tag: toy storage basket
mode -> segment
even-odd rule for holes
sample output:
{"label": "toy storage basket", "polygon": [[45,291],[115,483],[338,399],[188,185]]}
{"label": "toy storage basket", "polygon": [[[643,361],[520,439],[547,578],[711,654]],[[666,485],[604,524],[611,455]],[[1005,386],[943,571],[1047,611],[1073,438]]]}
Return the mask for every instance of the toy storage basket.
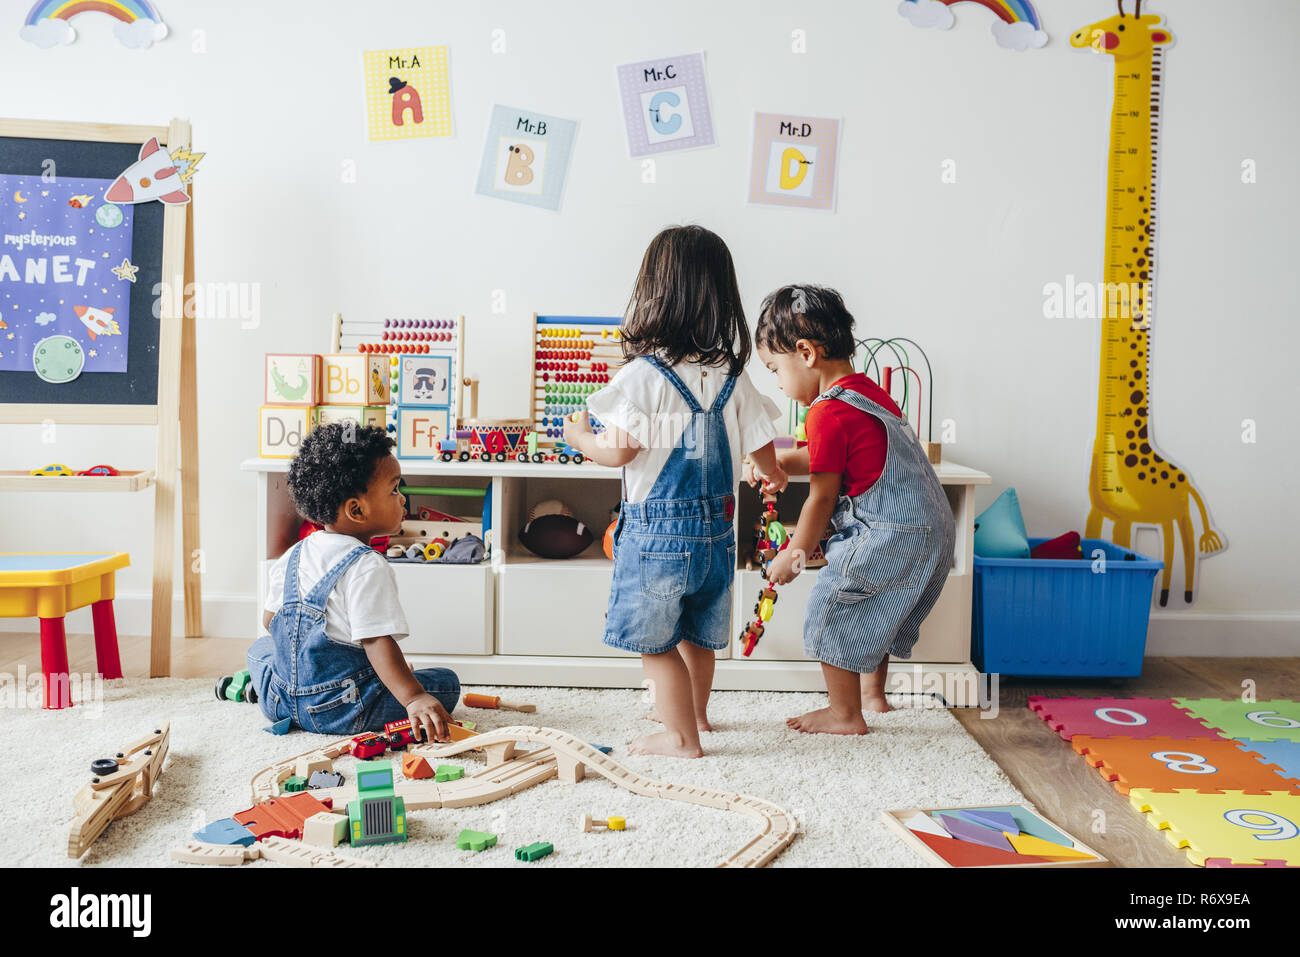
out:
{"label": "toy storage basket", "polygon": [[[1005,559],[974,557],[972,620],[972,657],[981,672],[1031,676],[1132,677],[1141,674],[1155,575],[1164,563],[1103,540],[1085,539],[1081,541],[1084,560]],[[1105,573],[1092,571],[1097,549],[1105,553]],[[1030,538],[1031,548],[1046,540]]]}

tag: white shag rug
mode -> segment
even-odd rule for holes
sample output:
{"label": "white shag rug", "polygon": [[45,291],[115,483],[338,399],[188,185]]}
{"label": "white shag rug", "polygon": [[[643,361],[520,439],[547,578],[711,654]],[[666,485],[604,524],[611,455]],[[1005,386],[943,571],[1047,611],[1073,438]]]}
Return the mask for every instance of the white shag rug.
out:
{"label": "white shag rug", "polygon": [[[1012,803],[1024,798],[995,764],[947,711],[892,697],[893,713],[866,716],[872,732],[865,736],[806,735],[785,728],[784,718],[825,704],[824,694],[715,691],[709,713],[717,730],[702,737],[707,756],[695,761],[627,754],[626,743],[659,727],[643,718],[649,708],[642,690],[581,690],[546,688],[471,689],[538,705],[537,714],[458,708],[454,716],[477,722],[479,731],[519,724],[558,728],[595,745],[613,746],[612,758],[655,780],[752,794],[790,810],[801,830],[773,867],[923,866],[922,860],[879,819],[882,809]],[[5,866],[172,866],[168,851],[188,841],[196,827],[250,807],[250,778],[262,768],[333,739],[297,731],[279,737],[262,731],[267,722],[255,705],[217,701],[209,679],[126,679],[104,683],[102,710],[81,706],[61,711],[7,709],[0,720],[0,742],[7,757],[5,797],[6,837],[0,859]],[[592,775],[574,786],[548,781],[491,804],[462,808],[411,811],[408,843],[340,850],[389,866],[644,866],[659,867],[712,866],[739,849],[756,833],[753,821],[736,813],[642,797]],[[112,823],[77,863],[66,856],[72,797],[90,779],[90,762],[131,744],[168,718],[171,722],[170,751],[152,800],[135,814]],[[498,833],[499,845],[481,853],[456,850],[454,837],[464,828]],[[627,831],[581,833],[576,821],[582,812],[626,817]],[[553,842],[556,853],[534,864],[515,862],[513,849],[538,841]],[[474,770],[483,758],[468,754],[445,760]],[[350,782],[353,758],[335,762]],[[277,867],[259,860],[242,867]]]}

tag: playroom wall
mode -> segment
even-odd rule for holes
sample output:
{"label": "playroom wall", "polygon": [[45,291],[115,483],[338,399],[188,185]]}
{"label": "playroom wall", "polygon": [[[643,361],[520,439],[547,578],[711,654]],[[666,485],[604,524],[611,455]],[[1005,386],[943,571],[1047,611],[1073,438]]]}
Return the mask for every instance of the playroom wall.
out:
{"label": "playroom wall", "polygon": [[[897,14],[896,3],[660,0],[652,6],[606,2],[228,2],[163,0],[171,37],[147,52],[124,49],[104,17],[82,16],[74,45],[42,51],[18,39],[19,10],[0,28],[0,116],[164,125],[174,115],[192,120],[195,148],[209,153],[196,177],[196,271],[201,282],[237,284],[259,315],[206,317],[197,322],[205,615],[209,634],[253,637],[255,477],[238,466],[253,454],[264,352],[327,351],[330,317],[468,316],[467,370],[480,376],[482,416],[527,416],[531,313],[620,314],[646,241],[665,224],[701,222],[730,243],[752,324],[762,294],[787,281],[823,282],[842,289],[864,335],[908,335],[926,346],[936,371],[935,424],[953,423],[945,457],[990,473],[980,508],[1008,484],[1017,487],[1030,535],[1083,529],[1095,412],[1098,344],[1095,320],[1044,318],[1044,284],[1100,278],[1111,61],[1068,46],[1070,31],[1114,12],[1112,0],[1053,0],[1039,4],[1051,40],[1045,48],[1016,54],[993,42],[988,10],[962,3],[950,32],[916,29]],[[1198,2],[1146,6],[1171,17],[1162,165],[1153,424],[1160,447],[1194,477],[1230,547],[1205,563],[1195,606],[1154,613],[1149,651],[1168,654],[1295,654],[1300,607],[1289,576],[1297,467],[1294,391],[1297,134],[1290,100],[1300,76],[1291,48],[1300,15],[1291,1]],[[147,631],[152,495],[51,495],[4,496],[0,549],[128,549],[134,565],[118,576],[122,629]],[[620,62],[705,49],[718,147],[658,157],[653,184],[626,151],[613,69]],[[753,110],[843,117],[837,211],[824,213],[745,205]],[[473,195],[485,129],[494,102],[580,120],[566,191],[559,214]],[[446,44],[450,50],[455,137],[376,144],[366,140],[360,52],[408,44]],[[39,426],[4,427],[0,468],[107,462],[128,468],[153,459],[152,429],[60,427],[50,443]],[[753,365],[754,382],[786,408],[769,373]],[[792,53],[793,30],[805,31],[806,53]],[[1242,442],[1244,419],[1256,422],[1257,442]],[[1255,161],[1258,182],[1242,183],[1244,161]],[[1153,532],[1135,540],[1140,550],[1157,549]],[[505,52],[493,53],[494,30],[504,30]]]}

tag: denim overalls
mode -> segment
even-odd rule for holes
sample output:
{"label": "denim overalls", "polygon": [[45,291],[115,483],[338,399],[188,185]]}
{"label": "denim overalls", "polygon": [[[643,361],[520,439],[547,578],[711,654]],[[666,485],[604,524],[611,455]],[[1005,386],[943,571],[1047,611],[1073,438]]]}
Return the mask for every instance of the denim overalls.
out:
{"label": "denim overalls", "polygon": [[836,385],[813,401],[840,400],[879,419],[888,433],[885,466],[880,478],[868,489],[854,497],[841,495],[831,519],[836,530],[825,549],[828,564],[818,572],[808,599],[804,630],[805,654],[841,669],[862,673],[874,671],[888,654],[909,658],[922,623],[935,604],[951,569],[956,529],[951,508],[933,468],[907,422],[855,391]]}
{"label": "denim overalls", "polygon": [[[273,721],[291,717],[293,725],[320,734],[351,735],[367,731],[380,731],[386,723],[407,718],[407,712],[377,676],[363,648],[329,639],[325,631],[325,604],[338,579],[370,548],[360,544],[343,557],[325,574],[306,597],[301,599],[298,577],[299,554],[305,540],[293,546],[286,567],[282,605],[270,622],[270,634],[259,638],[248,651],[247,664],[264,714]],[[459,698],[460,688],[457,676],[446,668],[415,670],[415,679],[451,713]]]}
{"label": "denim overalls", "polygon": [[716,651],[727,648],[730,638],[731,593],[736,564],[733,460],[723,412],[735,386],[735,377],[728,376],[711,409],[706,411],[676,374],[653,357],[645,358],[666,377],[686,402],[691,413],[684,430],[644,502],[623,502],[614,535],[614,570],[603,643],[640,654],[664,654],[684,640],[702,648]]}

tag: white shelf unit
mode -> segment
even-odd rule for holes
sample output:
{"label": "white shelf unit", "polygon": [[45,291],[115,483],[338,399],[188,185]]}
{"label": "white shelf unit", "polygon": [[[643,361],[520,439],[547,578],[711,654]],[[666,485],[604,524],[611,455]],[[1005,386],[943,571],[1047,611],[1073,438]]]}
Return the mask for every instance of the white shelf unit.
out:
{"label": "white shelf unit", "polygon": [[[613,566],[600,549],[603,535],[621,492],[620,471],[587,463],[580,465],[420,461],[402,460],[407,484],[484,487],[491,481],[493,544],[491,560],[477,566],[395,564],[399,590],[413,634],[401,643],[414,667],[441,665],[454,669],[467,684],[640,688],[643,677],[638,657],[601,644]],[[935,467],[958,523],[954,565],[938,604],[927,620],[910,661],[891,664],[889,691],[941,696],[951,707],[978,705],[978,675],[969,660],[973,555],[974,488],[992,481],[987,474],[948,462]],[[802,627],[805,599],[817,572],[811,569],[781,589],[774,615],[753,655],[745,659],[733,645],[719,655],[714,687],[722,690],[818,691],[823,688],[819,663],[803,658]],[[256,473],[258,480],[259,633],[267,566],[296,540],[300,523],[285,488],[286,460],[245,460],[241,469]],[[581,555],[569,560],[544,560],[527,551],[517,539],[531,507],[546,498],[563,500],[591,531],[594,544]],[[761,580],[757,572],[744,569],[750,529],[761,505],[756,491],[743,485],[737,489],[738,558],[730,632],[735,636],[753,608]],[[797,478],[781,500],[781,515],[792,523],[806,494]],[[446,498],[434,505],[455,512]]]}

